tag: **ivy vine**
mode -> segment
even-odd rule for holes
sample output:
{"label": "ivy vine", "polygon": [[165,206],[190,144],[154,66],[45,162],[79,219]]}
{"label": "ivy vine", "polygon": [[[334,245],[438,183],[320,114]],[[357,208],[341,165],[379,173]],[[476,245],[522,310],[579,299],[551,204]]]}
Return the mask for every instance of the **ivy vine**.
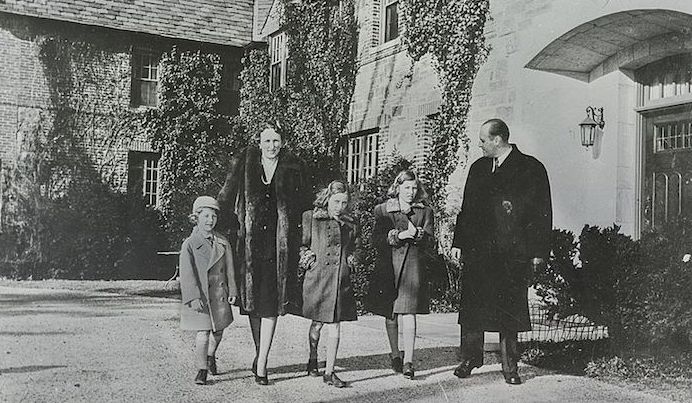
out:
{"label": "ivy vine", "polygon": [[240,114],[251,134],[256,136],[265,122],[279,122],[285,133],[287,146],[296,152],[309,166],[313,184],[317,185],[338,176],[339,159],[338,142],[348,122],[349,106],[355,85],[357,46],[357,24],[355,18],[354,0],[345,0],[338,2],[331,0],[318,0],[307,2],[282,1],[283,11],[281,24],[288,37],[288,52],[289,56],[286,86],[271,93],[269,86],[269,56],[266,49],[249,49],[245,54],[243,64]]}
{"label": "ivy vine", "polygon": [[443,213],[446,196],[445,189],[450,175],[458,165],[457,153],[460,146],[465,152],[468,151],[469,140],[466,134],[466,125],[471,99],[472,86],[480,65],[486,60],[488,52],[484,36],[484,30],[489,8],[489,0],[405,0],[400,2],[404,26],[403,39],[409,54],[414,62],[419,61],[425,54],[430,54],[440,82],[442,103],[432,136],[432,148],[425,164],[430,178],[436,178],[429,184],[436,212]]}

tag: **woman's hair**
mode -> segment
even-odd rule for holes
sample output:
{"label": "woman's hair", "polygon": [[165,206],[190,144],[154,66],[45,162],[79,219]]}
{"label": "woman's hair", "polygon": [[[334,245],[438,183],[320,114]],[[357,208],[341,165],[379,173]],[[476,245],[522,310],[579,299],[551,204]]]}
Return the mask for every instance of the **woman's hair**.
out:
{"label": "woman's hair", "polygon": [[285,141],[285,138],[283,130],[281,126],[278,121],[274,122],[265,122],[264,124],[256,134],[255,136],[255,140],[259,142],[261,134],[265,131],[265,130],[270,129],[276,132],[281,138],[282,142]]}
{"label": "woman's hair", "polygon": [[347,184],[340,180],[335,180],[330,182],[328,186],[322,189],[318,192],[315,200],[313,204],[319,208],[327,208],[328,202],[332,195],[340,193],[346,193],[349,198],[349,203],[351,198]]}
{"label": "woman's hair", "polygon": [[388,198],[398,198],[399,194],[399,186],[406,181],[416,180],[417,192],[414,198],[413,202],[422,202],[427,201],[428,196],[426,191],[423,185],[414,172],[407,169],[402,171],[397,175],[392,184],[389,188],[387,194]]}

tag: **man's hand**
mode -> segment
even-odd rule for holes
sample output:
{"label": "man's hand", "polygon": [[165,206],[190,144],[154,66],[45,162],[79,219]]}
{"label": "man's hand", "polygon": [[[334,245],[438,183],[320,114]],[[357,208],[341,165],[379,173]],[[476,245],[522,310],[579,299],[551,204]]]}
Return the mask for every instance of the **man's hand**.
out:
{"label": "man's hand", "polygon": [[452,247],[451,250],[451,258],[457,260],[459,260],[461,257],[462,252],[460,248],[454,247]]}
{"label": "man's hand", "polygon": [[197,299],[190,301],[189,305],[193,310],[201,313],[204,312],[204,305],[201,299]]}

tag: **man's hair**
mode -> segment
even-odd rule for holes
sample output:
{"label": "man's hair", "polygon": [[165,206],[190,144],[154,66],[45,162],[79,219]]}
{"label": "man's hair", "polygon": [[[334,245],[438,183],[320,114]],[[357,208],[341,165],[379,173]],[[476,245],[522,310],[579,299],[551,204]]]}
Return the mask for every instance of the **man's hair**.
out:
{"label": "man's hair", "polygon": [[488,125],[488,133],[492,136],[500,136],[505,143],[507,143],[509,139],[510,134],[509,129],[506,123],[502,120],[497,118],[493,118],[486,121],[481,125],[483,126]]}

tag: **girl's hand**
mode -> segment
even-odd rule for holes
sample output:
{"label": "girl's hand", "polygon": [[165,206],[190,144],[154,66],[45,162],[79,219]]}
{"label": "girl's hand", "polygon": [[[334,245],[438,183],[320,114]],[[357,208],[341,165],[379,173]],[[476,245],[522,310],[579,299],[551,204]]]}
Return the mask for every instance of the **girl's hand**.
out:
{"label": "girl's hand", "polygon": [[204,305],[201,299],[196,299],[191,301],[190,300],[189,306],[190,304],[191,309],[201,313],[204,312]]}
{"label": "girl's hand", "polygon": [[228,297],[228,303],[232,305],[235,304],[237,298],[235,297]]}

